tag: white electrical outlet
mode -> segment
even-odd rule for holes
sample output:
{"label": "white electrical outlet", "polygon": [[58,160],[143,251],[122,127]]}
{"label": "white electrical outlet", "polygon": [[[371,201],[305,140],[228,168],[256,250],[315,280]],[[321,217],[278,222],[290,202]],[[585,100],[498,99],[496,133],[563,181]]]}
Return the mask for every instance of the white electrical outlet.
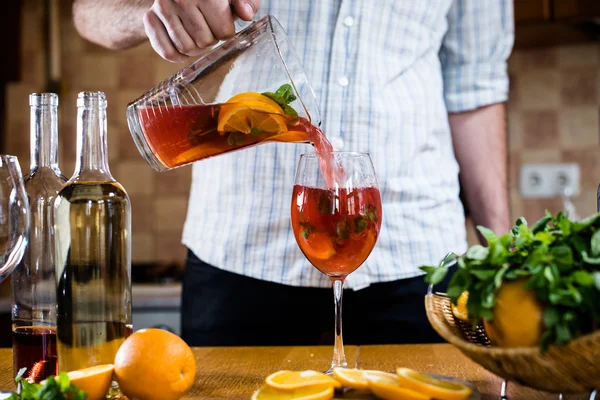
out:
{"label": "white electrical outlet", "polygon": [[522,164],[520,171],[520,192],[523,198],[547,198],[565,196],[573,197],[579,194],[580,188],[580,169],[578,163],[554,163],[550,164]]}

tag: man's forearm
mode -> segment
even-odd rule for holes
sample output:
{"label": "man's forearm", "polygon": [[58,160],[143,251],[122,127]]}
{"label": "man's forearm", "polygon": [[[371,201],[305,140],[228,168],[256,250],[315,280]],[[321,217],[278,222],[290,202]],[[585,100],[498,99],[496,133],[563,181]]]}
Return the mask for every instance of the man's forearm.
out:
{"label": "man's forearm", "polygon": [[147,39],[143,23],[143,14],[152,6],[153,0],[75,0],[73,6],[73,17],[76,28],[81,36],[92,42],[111,49],[123,49],[135,46]]}
{"label": "man's forearm", "polygon": [[496,104],[471,111],[462,113],[450,114],[449,119],[452,132],[455,154],[460,167],[460,178],[469,210],[474,224],[486,226],[499,234],[507,233],[510,228],[510,221],[507,184],[507,156],[505,110],[503,104]]}

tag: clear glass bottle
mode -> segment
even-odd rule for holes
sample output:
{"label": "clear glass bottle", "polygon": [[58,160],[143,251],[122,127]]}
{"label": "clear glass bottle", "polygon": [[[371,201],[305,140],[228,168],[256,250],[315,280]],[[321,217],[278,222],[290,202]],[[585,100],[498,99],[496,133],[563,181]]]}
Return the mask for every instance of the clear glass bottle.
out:
{"label": "clear glass bottle", "polygon": [[77,144],[78,158],[74,175],[60,192],[55,201],[56,265],[57,293],[57,343],[59,371],[70,371],[96,365],[113,363],[115,355],[119,347],[132,330],[131,319],[131,214],[130,199],[123,188],[112,176],[109,169],[107,151],[106,96],[101,92],[81,92],[78,97]]}
{"label": "clear glass bottle", "polygon": [[28,245],[19,265],[12,274],[12,326],[14,375],[22,368],[27,368],[26,377],[31,382],[38,382],[57,372],[56,341],[56,302],[53,224],[51,220],[54,200],[67,180],[58,167],[58,129],[57,120],[58,96],[53,93],[34,93],[29,96],[30,112],[30,170],[24,177],[25,188],[29,199],[31,224]]}

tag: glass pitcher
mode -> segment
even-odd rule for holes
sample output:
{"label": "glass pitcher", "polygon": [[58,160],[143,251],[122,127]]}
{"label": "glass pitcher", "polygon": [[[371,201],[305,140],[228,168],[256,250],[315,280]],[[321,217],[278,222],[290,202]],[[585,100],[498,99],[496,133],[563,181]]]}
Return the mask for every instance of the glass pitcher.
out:
{"label": "glass pitcher", "polygon": [[317,128],[321,121],[314,93],[308,82],[298,57],[281,25],[273,16],[266,16],[247,27],[225,42],[129,104],[127,110],[127,118],[130,131],[141,154],[154,169],[161,171],[185,165],[195,161],[267,142],[293,142],[297,143],[316,142],[323,136]]}

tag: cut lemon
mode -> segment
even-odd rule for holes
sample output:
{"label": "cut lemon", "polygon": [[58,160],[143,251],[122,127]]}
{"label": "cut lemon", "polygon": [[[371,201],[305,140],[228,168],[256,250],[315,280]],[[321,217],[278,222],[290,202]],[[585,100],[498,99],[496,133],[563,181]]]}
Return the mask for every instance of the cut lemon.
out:
{"label": "cut lemon", "polygon": [[430,400],[430,397],[426,395],[402,386],[397,375],[379,371],[365,371],[363,374],[368,381],[370,390],[378,397],[387,400]]}
{"label": "cut lemon", "polygon": [[345,387],[356,389],[369,389],[369,383],[364,375],[365,371],[358,369],[343,368],[337,367],[333,369],[333,374],[334,378],[341,382]]}
{"label": "cut lemon", "polygon": [[288,371],[284,370],[272,374],[266,378],[265,382],[269,387],[281,390],[293,390],[301,388],[327,385],[336,388],[342,388],[342,384],[335,379],[322,373],[310,370],[302,371]]}
{"label": "cut lemon", "polygon": [[245,134],[249,134],[253,132],[268,133],[279,133],[287,130],[282,110],[279,106],[272,105],[261,100],[244,100],[242,101],[223,105],[220,110],[217,130],[222,133],[229,132],[240,132]]}
{"label": "cut lemon", "polygon": [[104,365],[99,365],[83,369],[71,371],[67,373],[71,383],[83,391],[88,395],[87,400],[98,400],[105,399],[106,394],[110,388],[112,380],[114,368],[113,364],[106,364]]}
{"label": "cut lemon", "polygon": [[462,384],[443,380],[432,377],[407,368],[399,368],[396,370],[397,376],[401,384],[406,387],[440,400],[462,400],[466,399],[471,395],[472,391],[470,388]]}
{"label": "cut lemon", "polygon": [[467,306],[468,296],[468,291],[464,291],[459,297],[456,305],[452,304],[451,306],[453,315],[457,318],[464,321],[468,321],[469,319]]}
{"label": "cut lemon", "polygon": [[310,232],[307,237],[301,236],[300,247],[307,257],[319,260],[327,260],[336,254],[332,241],[328,234],[321,232]]}
{"label": "cut lemon", "polygon": [[253,393],[251,400],[328,400],[332,398],[334,394],[334,388],[330,385],[321,385],[298,388],[299,389],[287,390],[276,389],[266,385],[265,385]]}

